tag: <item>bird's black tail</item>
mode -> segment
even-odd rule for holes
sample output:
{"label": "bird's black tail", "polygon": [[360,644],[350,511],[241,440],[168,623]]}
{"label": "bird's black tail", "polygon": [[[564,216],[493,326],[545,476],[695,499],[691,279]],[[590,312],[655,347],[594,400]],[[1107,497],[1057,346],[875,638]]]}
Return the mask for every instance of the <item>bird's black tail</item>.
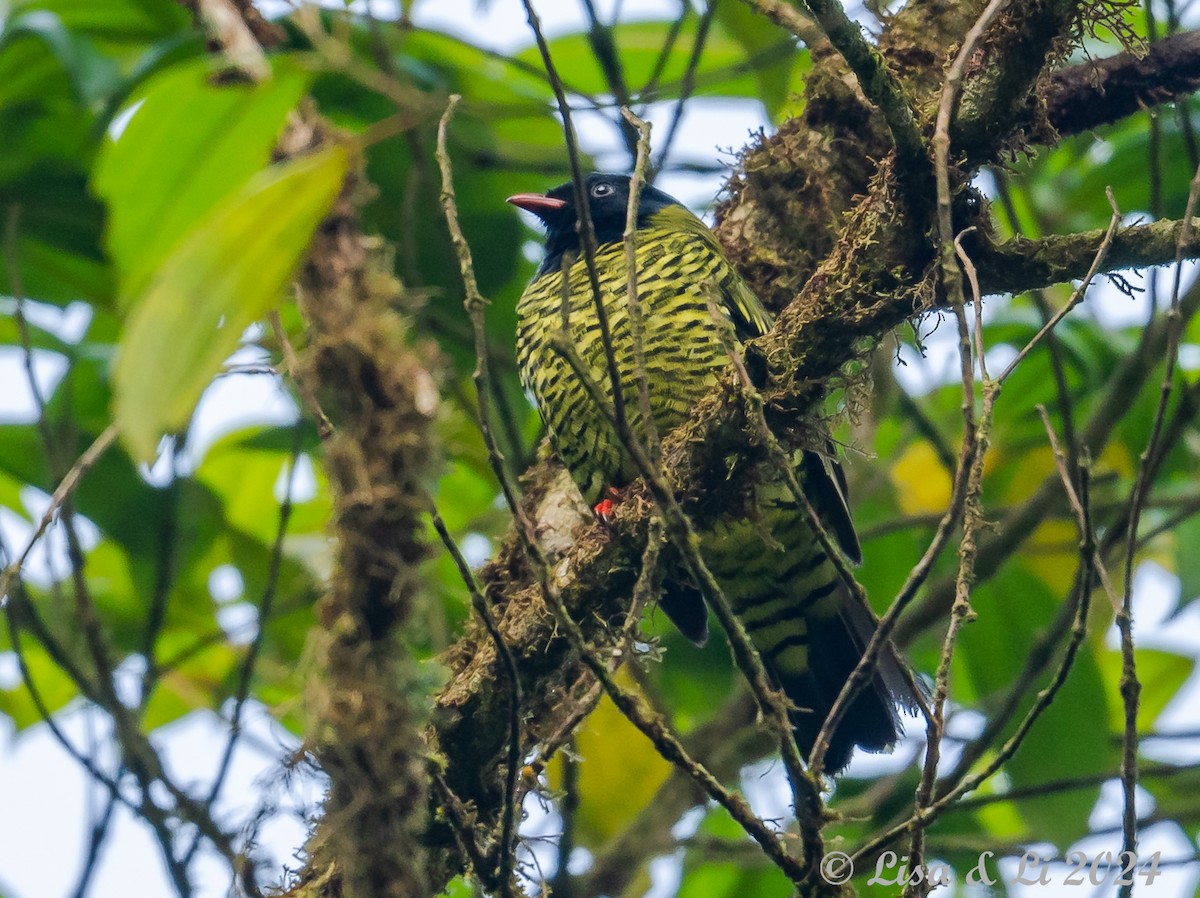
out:
{"label": "bird's black tail", "polygon": [[[874,614],[844,590],[839,613],[828,617],[808,617],[808,670],[796,676],[777,669],[770,670],[778,684],[798,710],[792,713],[796,742],[807,759],[838,696],[861,658],[877,624]],[[826,772],[836,774],[847,765],[856,746],[870,752],[884,751],[892,747],[904,732],[897,706],[915,714],[921,704],[902,668],[902,663],[889,643],[883,647],[870,680],[862,686],[831,736],[823,765]]]}

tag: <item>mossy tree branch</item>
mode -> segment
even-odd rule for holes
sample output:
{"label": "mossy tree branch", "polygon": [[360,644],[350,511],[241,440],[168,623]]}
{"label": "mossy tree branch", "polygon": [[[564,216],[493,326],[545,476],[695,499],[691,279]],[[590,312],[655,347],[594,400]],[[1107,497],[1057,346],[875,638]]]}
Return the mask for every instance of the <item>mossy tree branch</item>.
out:
{"label": "mossy tree branch", "polygon": [[[1127,52],[1065,68],[1051,75],[1044,99],[1045,117],[1060,135],[1075,134],[1123,119],[1141,110],[1170,102],[1195,92],[1200,86],[1200,31],[1189,31],[1167,37],[1150,45],[1144,53]],[[1031,121],[1034,110],[1026,108]]]}
{"label": "mossy tree branch", "polygon": [[309,677],[307,746],[330,779],[323,816],[307,846],[311,857],[295,894],[308,894],[309,875],[338,869],[339,895],[354,898],[434,893],[425,845],[430,785],[423,733],[427,702],[417,664],[402,643],[401,632],[422,600],[423,590],[418,565],[427,555],[422,484],[432,467],[432,427],[438,404],[438,390],[403,318],[394,308],[403,298],[398,284],[384,275],[383,260],[374,256],[358,224],[353,178],[322,226],[301,277],[300,303],[309,327],[309,342],[298,376],[314,388],[337,431],[325,444],[325,464],[334,500],[332,527],[337,540],[334,574],[317,610],[313,676]]}
{"label": "mossy tree branch", "polygon": [[[1085,275],[1105,236],[1104,228],[1068,235],[1057,235],[1036,239],[1016,237],[997,245],[978,245],[972,248],[972,256],[978,269],[983,290],[988,294],[1011,293],[1045,287],[1081,278]],[[1185,236],[1183,220],[1166,220],[1119,229],[1114,235],[1111,247],[1100,268],[1102,273],[1172,264],[1175,260],[1175,251],[1183,235],[1183,250],[1186,258],[1200,257],[1200,239],[1194,226]]]}

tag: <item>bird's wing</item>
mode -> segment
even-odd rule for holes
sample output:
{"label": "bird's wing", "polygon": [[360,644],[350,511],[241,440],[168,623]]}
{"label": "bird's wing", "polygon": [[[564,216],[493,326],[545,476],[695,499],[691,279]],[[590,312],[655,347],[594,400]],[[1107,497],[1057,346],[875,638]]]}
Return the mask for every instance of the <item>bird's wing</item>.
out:
{"label": "bird's wing", "polygon": [[806,449],[803,454],[804,489],[827,528],[831,529],[845,555],[856,564],[862,561],[861,548],[848,504],[848,492],[844,471],[834,457],[834,444],[828,441],[825,454]]}
{"label": "bird's wing", "polygon": [[668,206],[654,215],[655,224],[672,229],[704,243],[721,263],[714,272],[722,310],[727,314],[734,325],[736,336],[743,342],[766,333],[773,326],[773,317],[728,261],[720,244],[713,232],[699,219],[683,206]]}
{"label": "bird's wing", "polygon": [[766,333],[773,326],[773,318],[758,298],[735,272],[733,278],[727,278],[722,290],[722,299],[734,325],[737,336],[743,342]]}
{"label": "bird's wing", "polygon": [[[738,337],[743,341],[765,334],[773,325],[772,315],[725,258],[723,250],[712,231],[683,206],[671,206],[656,214],[656,223],[675,229],[706,243],[723,262],[724,271],[718,278],[722,307],[733,323]],[[806,491],[825,524],[831,529],[847,557],[855,563],[861,562],[861,548],[849,509],[846,477],[836,458],[833,443],[829,442],[824,453],[805,451],[802,459]]]}

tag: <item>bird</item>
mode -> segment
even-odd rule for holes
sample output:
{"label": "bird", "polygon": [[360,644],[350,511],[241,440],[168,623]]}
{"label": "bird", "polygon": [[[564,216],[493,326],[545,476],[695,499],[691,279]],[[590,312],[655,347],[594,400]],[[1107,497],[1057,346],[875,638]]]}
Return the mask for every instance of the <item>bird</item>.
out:
{"label": "bird", "polygon": [[[520,193],[506,200],[539,218],[546,232],[544,259],[517,303],[517,356],[522,384],[536,404],[554,450],[586,500],[600,511],[608,494],[634,480],[639,472],[613,424],[615,388],[609,369],[611,351],[630,432],[643,441],[647,432],[639,392],[643,373],[653,427],[663,436],[682,422],[732,365],[729,332],[741,343],[769,332],[774,319],[727,258],[713,232],[683,204],[656,187],[646,185],[639,195],[636,225],[636,284],[642,322],[642,367],[638,365],[629,319],[627,258],[623,238],[631,188],[630,174],[589,173],[580,182],[595,235],[594,265],[608,327],[602,326],[580,236],[575,183],[569,182],[543,193]],[[872,609],[842,578],[784,477],[777,472],[756,477],[750,515],[722,515],[699,531],[702,557],[749,635],[775,685],[788,697],[795,742],[808,758],[827,716],[878,624]],[[871,752],[890,750],[904,732],[897,707],[913,713],[920,704],[897,652],[887,643],[869,683],[862,688],[830,738],[823,769],[833,775],[845,769],[856,746]],[[828,442],[823,451],[799,449],[791,458],[802,489],[844,555],[853,563],[861,562],[861,549],[850,513],[844,473]],[[688,639],[702,645],[707,637],[708,610],[699,590],[682,571],[668,572],[658,606]],[[555,339],[564,330],[595,387],[590,389]]]}

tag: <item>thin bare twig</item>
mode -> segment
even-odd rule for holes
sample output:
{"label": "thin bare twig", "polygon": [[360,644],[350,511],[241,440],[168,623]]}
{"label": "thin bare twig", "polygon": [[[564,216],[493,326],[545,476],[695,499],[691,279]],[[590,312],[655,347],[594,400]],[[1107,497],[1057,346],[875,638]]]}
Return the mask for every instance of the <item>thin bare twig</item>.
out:
{"label": "thin bare twig", "polygon": [[324,441],[330,438],[335,432],[334,426],[322,408],[318,399],[311,388],[300,375],[301,366],[295,349],[283,327],[278,310],[273,308],[268,314],[268,321],[279,344],[286,372],[296,386],[302,405],[306,407],[316,423],[319,438]]}
{"label": "thin bare twig", "polygon": [[[1122,670],[1120,692],[1124,707],[1124,730],[1122,770],[1123,811],[1122,815],[1123,851],[1132,852],[1137,848],[1137,815],[1136,804],[1138,731],[1137,718],[1141,685],[1137,677],[1132,618],[1133,582],[1138,530],[1143,504],[1151,486],[1150,477],[1173,388],[1183,324],[1180,306],[1183,248],[1189,237],[1200,192],[1200,168],[1197,169],[1191,183],[1177,249],[1170,307],[1166,313],[1167,327],[1166,365],[1157,406],[1146,448],[1140,456],[1138,475],[1130,498],[1122,605],[1116,619],[1121,640]],[[1128,898],[1132,893],[1132,883],[1120,887],[1119,898]]]}
{"label": "thin bare twig", "polygon": [[[950,181],[950,130],[960,94],[965,68],[984,32],[1008,1],[991,0],[967,33],[945,79],[940,97],[933,139],[937,221],[939,238],[938,252],[942,282],[958,325],[963,397],[964,439],[963,459],[969,472],[963,498],[963,529],[954,599],[935,681],[932,717],[928,720],[925,762],[915,796],[916,816],[922,816],[931,802],[940,759],[940,740],[945,727],[944,712],[949,687],[950,665],[959,630],[973,615],[969,600],[977,551],[976,535],[983,518],[980,503],[983,469],[993,408],[1001,386],[987,379],[983,353],[979,307],[982,297],[972,269],[971,282],[975,292],[979,360],[983,377],[983,406],[977,425],[974,414],[974,374],[971,356],[971,339],[966,317],[961,275],[956,262],[956,243],[952,217],[952,197]],[[914,868],[924,861],[924,828],[917,828],[913,830],[909,855]],[[906,886],[904,895],[927,894],[930,886],[927,882]]]}
{"label": "thin bare twig", "polygon": [[718,0],[710,0],[701,16],[696,35],[685,71],[680,82],[680,95],[676,102],[666,134],[660,148],[657,161],[653,169],[657,172],[665,169],[686,105],[694,89],[696,72],[705,47],[718,4]]}
{"label": "thin bare twig", "polygon": [[[979,772],[964,779],[954,787],[943,791],[934,802],[918,810],[909,819],[874,838],[855,852],[852,859],[856,863],[870,856],[907,832],[922,832],[936,819],[954,807],[961,797],[976,789],[993,776],[1016,752],[1040,716],[1052,703],[1064,684],[1086,634],[1092,584],[1097,558],[1094,527],[1091,520],[1088,493],[1088,475],[1086,465],[1073,479],[1065,465],[1065,460],[1043,408],[1039,407],[1054,449],[1064,487],[1072,497],[1072,504],[1076,511],[1080,542],[1080,562],[1076,574],[1072,600],[1075,610],[1070,639],[1051,682],[1042,690],[1014,733]],[[1076,479],[1080,485],[1078,495],[1071,483]]]}
{"label": "thin bare twig", "polygon": [[116,796],[110,793],[103,810],[91,825],[83,866],[77,879],[75,888],[71,894],[73,898],[85,898],[89,891],[102,854],[102,850],[110,832],[110,826],[113,820],[113,812],[116,808],[118,800]]}
{"label": "thin bare twig", "polygon": [[[504,638],[490,606],[483,594],[475,577],[432,500],[427,497],[429,514],[432,522],[468,590],[473,608],[484,624],[504,668],[508,682],[509,726],[504,787],[505,788],[500,835],[497,845],[498,857],[494,866],[497,870],[495,884],[506,896],[516,894],[513,889],[514,838],[516,833],[517,778],[521,768],[520,719],[522,697],[518,669],[511,651]],[[489,870],[477,870],[480,876],[488,875]]]}
{"label": "thin bare twig", "polygon": [[[666,531],[683,557],[684,565],[727,633],[739,668],[746,674],[769,719],[779,732],[790,732],[786,704],[780,694],[772,688],[759,655],[701,556],[699,536],[666,482],[630,429],[611,332],[595,265],[595,236],[569,111],[561,85],[531,0],[523,0],[528,20],[556,93],[572,168],[579,231],[612,392],[610,403],[601,393],[564,333],[553,334],[549,344],[567,360],[597,405],[614,425],[617,435],[634,462],[663,513]],[[805,875],[813,869],[823,850],[819,831],[814,824],[822,815],[819,793],[814,783],[804,774],[794,745],[784,748],[785,762],[794,775],[798,816],[813,822],[805,828]],[[566,611],[556,593],[547,597],[551,604]],[[785,872],[796,869],[794,860],[789,858]],[[583,656],[589,666],[595,660]],[[564,291],[568,288],[564,271]],[[656,742],[661,753],[665,747]]]}
{"label": "thin bare twig", "polygon": [[[1057,335],[1052,328],[1046,332],[1045,342],[1056,387],[1059,413],[1068,460],[1068,468],[1073,471],[1077,468],[1079,447],[1074,418],[1074,405],[1068,383],[1062,345]],[[1010,227],[1014,234],[1023,236],[1023,226],[1015,205],[1006,172],[998,168],[993,170],[996,181],[999,200],[1009,220]],[[1053,312],[1045,291],[1041,289],[1029,290],[1029,295],[1041,318],[1043,327],[1050,322]]]}
{"label": "thin bare twig", "polygon": [[[618,107],[628,108],[632,107],[632,98],[620,56],[615,43],[611,27],[601,22],[593,0],[581,0],[589,23],[587,39]],[[636,160],[639,136],[636,127],[628,119],[618,116],[615,122],[631,160]]]}
{"label": "thin bare twig", "polygon": [[640,97],[643,102],[653,102],[660,80],[688,17],[693,13],[689,0],[680,0],[680,15],[672,22],[664,41],[646,82],[640,90]]}
{"label": "thin bare twig", "polygon": [[550,895],[570,896],[572,892],[572,876],[569,869],[569,861],[576,845],[576,827],[580,797],[579,789],[580,763],[573,750],[569,749],[563,754],[561,797],[558,803],[559,812],[562,819],[562,828],[557,851],[557,869],[550,883]]}
{"label": "thin bare twig", "polygon": [[0,607],[7,603],[9,589],[14,577],[18,576],[33,549],[55,519],[59,511],[69,499],[83,477],[115,441],[120,431],[117,423],[111,423],[80,456],[60,482],[52,494],[50,503],[41,518],[37,527],[17,557],[0,572]]}
{"label": "thin bare twig", "polygon": [[[737,376],[754,425],[774,467],[799,505],[803,507],[810,527],[825,555],[834,566],[840,581],[857,601],[866,603],[865,591],[855,578],[836,543],[829,535],[819,514],[806,494],[796,474],[794,464],[770,428],[766,418],[762,396],[755,387],[736,343],[728,318],[721,313],[710,296],[709,301],[710,313],[716,325]],[[818,777],[822,775],[824,759],[833,734],[842,717],[831,712],[824,720],[816,738],[808,762],[810,776]],[[865,674],[868,678],[875,666],[874,659],[863,666]],[[919,690],[914,683],[909,683],[914,695],[919,695]],[[907,675],[907,671],[901,666],[901,673]]]}
{"label": "thin bare twig", "polygon": [[[629,197],[623,239],[627,281],[626,296],[630,335],[637,385],[639,410],[647,453],[652,463],[657,467],[660,462],[660,437],[651,407],[649,380],[645,357],[643,312],[638,294],[636,246],[638,211],[641,192],[646,183],[650,154],[650,136],[651,126],[627,109],[622,109],[622,115],[636,133],[635,162],[629,185]],[[564,272],[564,309],[567,295],[567,278]]]}
{"label": "thin bare twig", "polygon": [[[297,468],[301,452],[302,426],[299,420],[293,428],[293,443],[288,464],[283,499],[279,507],[277,525],[264,585],[257,609],[257,627],[242,662],[229,721],[229,733],[211,786],[204,803],[210,808],[214,805],[226,781],[237,745],[242,735],[244,709],[250,697],[252,678],[266,638],[267,627],[270,621],[284,557],[284,544],[293,508],[293,493]],[[185,855],[185,863],[190,863],[201,842],[197,833]]]}
{"label": "thin bare twig", "polygon": [[[507,895],[514,895],[513,866],[516,856],[512,849],[515,832],[516,786],[520,763],[520,712],[521,694],[517,665],[473,573],[455,544],[431,499],[428,509],[436,530],[450,553],[470,594],[472,605],[490,636],[509,680],[509,726],[504,803],[496,864],[498,887]],[[486,303],[477,286],[467,244],[459,223],[447,142],[447,129],[459,97],[454,95],[439,123],[436,154],[442,177],[441,202],[459,260],[465,288],[465,303],[475,329],[477,357],[474,378],[476,384],[480,423],[490,461],[514,515],[521,515],[515,493],[509,483],[492,427],[488,398],[492,395],[489,379],[484,310]]]}
{"label": "thin bare twig", "polygon": [[[613,419],[618,434],[625,443],[633,442],[634,438],[629,428],[619,366],[615,355],[607,310],[604,304],[595,257],[597,248],[595,230],[585,189],[581,158],[569,108],[562,83],[531,0],[522,0],[526,14],[554,93],[563,122],[563,131],[571,169],[574,192],[574,204],[585,266],[598,323],[600,337],[605,356],[605,362],[612,393]],[[568,281],[568,269],[563,269],[563,279]]]}

